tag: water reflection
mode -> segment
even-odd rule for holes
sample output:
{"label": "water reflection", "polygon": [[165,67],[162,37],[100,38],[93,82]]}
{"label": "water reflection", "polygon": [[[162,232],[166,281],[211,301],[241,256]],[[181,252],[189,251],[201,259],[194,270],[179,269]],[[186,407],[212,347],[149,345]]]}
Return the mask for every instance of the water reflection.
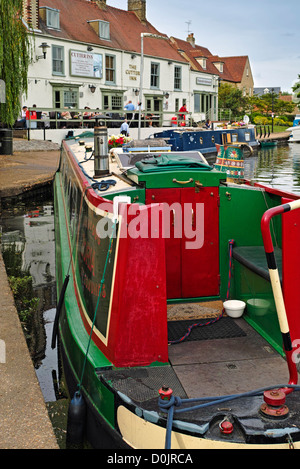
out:
{"label": "water reflection", "polygon": [[[41,388],[46,402],[56,400],[55,392],[52,378],[53,374],[58,375],[57,351],[51,350],[51,341],[52,329],[56,308],[55,254],[53,200],[45,200],[13,203],[4,208],[0,221],[2,234],[2,249],[8,275],[19,276],[18,272],[27,272],[32,277],[33,295],[39,299],[38,307],[31,322],[30,338],[27,342]],[[19,271],[10,271],[10,266],[17,266]]]}
{"label": "water reflection", "polygon": [[251,157],[245,159],[245,178],[253,180],[267,185],[271,187],[276,187],[283,190],[300,194],[300,145],[296,143],[286,145],[261,149]]}

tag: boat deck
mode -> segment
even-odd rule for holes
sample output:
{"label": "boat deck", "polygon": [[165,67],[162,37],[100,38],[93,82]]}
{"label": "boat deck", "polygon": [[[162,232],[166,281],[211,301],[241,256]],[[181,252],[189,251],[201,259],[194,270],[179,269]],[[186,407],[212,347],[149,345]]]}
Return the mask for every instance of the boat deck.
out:
{"label": "boat deck", "polygon": [[[193,329],[189,338],[181,343],[169,345],[169,362],[178,380],[177,390],[182,392],[180,397],[192,398],[242,393],[265,387],[289,383],[288,367],[285,359],[276,352],[269,343],[252,328],[243,317],[236,319],[229,318],[225,316],[214,323],[200,328],[222,329],[226,319],[237,325],[241,332],[239,336],[227,337],[221,338],[222,334],[217,338],[194,339],[193,334],[197,328]],[[209,310],[220,313],[222,309],[222,302],[212,302],[212,307],[206,302],[200,308],[205,314],[193,314],[196,303],[177,305],[174,315],[174,306],[168,306],[168,319],[174,321],[180,321],[184,319],[193,319],[196,324],[201,319],[206,318],[207,323],[217,315],[209,314]],[[161,376],[162,381],[157,382],[157,388],[152,390],[157,392],[161,386],[173,386],[168,381],[168,374],[165,370]],[[118,379],[113,386],[121,390],[122,375],[127,380],[127,372],[123,374],[118,370]],[[177,315],[181,305],[184,315]],[[115,372],[110,370],[108,374],[111,378]],[[186,313],[189,306],[192,313]],[[158,367],[156,369],[163,369],[166,367]]]}
{"label": "boat deck", "polygon": [[[169,359],[174,370],[189,398],[240,393],[267,386],[285,383],[289,382],[288,368],[285,360],[259,335],[253,329],[245,320],[241,318],[232,320],[245,332],[246,336],[220,339],[189,341],[169,346]],[[215,327],[213,324],[206,327]]]}
{"label": "boat deck", "polygon": [[[238,394],[289,383],[289,375],[286,361],[243,318],[236,319],[228,318],[224,315],[220,320],[203,328],[222,328],[228,319],[241,331],[237,335],[233,332],[234,337],[194,340],[191,333],[189,339],[177,344],[169,345],[169,366],[147,367],[101,371],[98,372],[99,378],[121,398],[126,395],[126,402],[139,415],[143,414],[146,421],[156,415],[162,417],[158,404],[158,390],[163,386],[171,387],[173,395],[183,398],[200,398]],[[196,432],[205,434],[208,439],[220,438],[219,424],[225,416],[231,416],[230,419],[235,422],[234,433],[230,436],[234,441],[251,443],[268,441],[269,437],[283,431],[282,442],[286,441],[284,430],[287,426],[297,433],[300,426],[300,418],[297,400],[298,392],[288,395],[286,403],[289,409],[288,418],[272,419],[267,418],[260,413],[260,407],[264,401],[262,395],[241,398],[180,414],[174,420],[175,427],[183,430],[197,424]],[[222,312],[222,301],[213,303],[176,305],[174,313],[174,306],[168,306],[168,319],[181,322],[180,311],[182,309],[184,318],[188,315],[196,321],[205,315],[208,322],[214,317],[213,313]],[[195,313],[197,309],[203,313],[197,318]]]}

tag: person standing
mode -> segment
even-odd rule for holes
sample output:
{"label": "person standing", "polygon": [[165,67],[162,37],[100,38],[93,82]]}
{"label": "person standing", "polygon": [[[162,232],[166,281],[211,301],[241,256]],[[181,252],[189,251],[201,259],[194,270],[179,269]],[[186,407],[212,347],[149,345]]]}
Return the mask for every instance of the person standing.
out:
{"label": "person standing", "polygon": [[120,133],[125,136],[129,136],[129,126],[127,122],[127,119],[125,119],[125,120],[122,124],[120,129]]}
{"label": "person standing", "polygon": [[[35,110],[36,109],[34,109],[31,111],[30,112],[27,108],[26,113],[26,127],[32,129],[36,129],[37,127],[37,114]],[[35,108],[36,108],[36,106],[34,103],[33,108]]]}
{"label": "person standing", "polygon": [[[131,102],[133,101],[129,101],[124,107],[126,111],[134,111],[135,109],[135,107],[133,103]],[[127,112],[126,115],[127,119],[130,120],[133,118],[133,112]]]}

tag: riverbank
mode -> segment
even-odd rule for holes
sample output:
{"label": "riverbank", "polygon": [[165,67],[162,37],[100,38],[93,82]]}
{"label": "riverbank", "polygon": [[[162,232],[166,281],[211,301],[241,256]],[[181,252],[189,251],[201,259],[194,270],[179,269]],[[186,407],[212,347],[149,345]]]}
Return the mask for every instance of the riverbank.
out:
{"label": "riverbank", "polygon": [[[0,251],[0,287],[1,291],[0,302],[0,398],[1,402],[0,411],[0,449],[59,449],[58,445],[42,394],[19,319],[14,300],[8,281],[2,256]],[[0,155],[0,203],[2,198],[17,196],[33,188],[51,184],[59,163],[59,145],[48,142],[31,142],[21,139],[14,139],[14,155]]]}
{"label": "riverbank", "polygon": [[0,155],[0,198],[17,196],[34,188],[48,184],[52,184],[53,178],[59,163],[60,147],[58,144],[48,141],[37,141],[33,140],[29,141],[25,139],[14,139],[13,144],[13,155]]}
{"label": "riverbank", "polygon": [[1,290],[0,305],[0,339],[1,343],[0,364],[0,399],[1,403],[0,410],[0,449],[58,449],[57,441],[48,414],[44,400],[29,353],[26,342],[15,306],[13,296],[9,286],[2,256],[0,251],[0,286]]}

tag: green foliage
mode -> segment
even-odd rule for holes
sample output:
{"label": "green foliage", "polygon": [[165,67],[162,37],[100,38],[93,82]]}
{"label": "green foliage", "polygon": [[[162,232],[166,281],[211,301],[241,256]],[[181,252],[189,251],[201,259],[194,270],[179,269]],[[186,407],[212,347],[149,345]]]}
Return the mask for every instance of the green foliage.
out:
{"label": "green foliage", "polygon": [[291,102],[287,102],[279,99],[279,95],[275,93],[268,93],[261,96],[255,96],[248,98],[249,107],[252,109],[256,109],[259,113],[265,114],[269,114],[273,111],[276,114],[290,113],[294,111],[295,104]]}
{"label": "green foliage", "polygon": [[22,7],[22,0],[0,0],[0,78],[5,82],[6,90],[6,103],[0,105],[0,122],[10,127],[12,127],[20,112],[20,97],[22,93],[27,93],[27,74],[30,61],[30,46],[27,31],[21,19]]}
{"label": "green foliage", "polygon": [[[298,98],[300,98],[300,82],[299,80],[299,82],[298,82],[294,85],[292,89],[295,93]],[[299,73],[298,78],[300,81],[300,76],[300,75]]]}
{"label": "green foliage", "polygon": [[17,277],[11,276],[9,278],[9,282],[14,298],[16,306],[21,322],[27,324],[27,329],[33,314],[36,310],[38,305],[39,299],[34,297],[33,298],[32,276]]}
{"label": "green foliage", "polygon": [[221,83],[219,90],[219,109],[229,109],[232,113],[237,115],[242,114],[247,104],[247,98],[243,97],[243,94],[241,90],[233,86],[228,83]]}

